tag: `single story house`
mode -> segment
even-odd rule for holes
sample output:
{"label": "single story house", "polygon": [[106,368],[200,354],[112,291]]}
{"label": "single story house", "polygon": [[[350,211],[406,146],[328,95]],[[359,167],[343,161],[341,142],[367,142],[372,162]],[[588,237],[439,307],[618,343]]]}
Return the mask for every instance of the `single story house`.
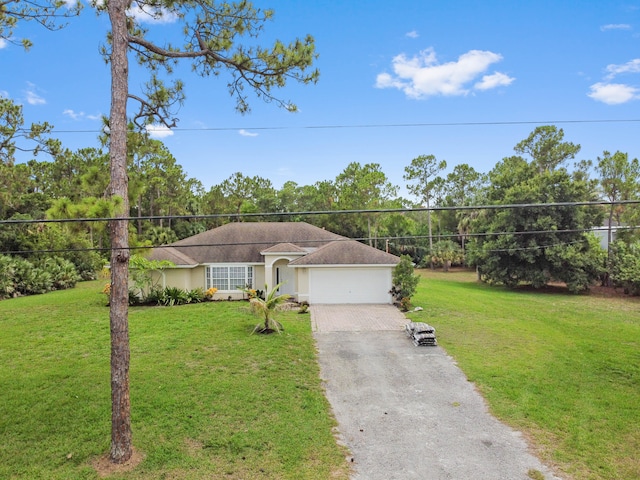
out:
{"label": "single story house", "polygon": [[199,288],[206,290],[212,287],[217,289],[216,297],[222,299],[239,299],[244,297],[242,287],[269,291],[276,285],[281,284],[279,291],[290,295],[297,300],[316,304],[357,303],[380,304],[391,303],[392,270],[400,261],[399,257],[303,222],[238,222],[224,225],[165,246],[154,248],[150,254],[150,260],[169,260],[176,266],[156,273],[155,281],[160,287],[172,286],[188,290]]}

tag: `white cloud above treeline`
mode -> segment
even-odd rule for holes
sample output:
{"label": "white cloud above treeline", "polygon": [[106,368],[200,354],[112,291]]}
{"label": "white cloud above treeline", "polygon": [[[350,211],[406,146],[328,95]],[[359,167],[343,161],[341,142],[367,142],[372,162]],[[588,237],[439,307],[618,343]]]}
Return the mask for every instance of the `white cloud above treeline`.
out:
{"label": "white cloud above treeline", "polygon": [[598,82],[590,86],[590,91],[587,95],[594,100],[610,105],[617,105],[640,99],[640,88],[628,83],[612,82],[617,76],[627,74],[636,74],[640,73],[640,58],[629,61],[623,64],[610,64],[605,68],[606,74],[603,82]]}
{"label": "white cloud above treeline", "polygon": [[74,120],[81,120],[85,119],[94,120],[99,120],[101,117],[101,115],[88,115],[81,111],[77,112],[71,109],[67,109],[63,111],[63,115],[67,116]]}
{"label": "white cloud above treeline", "polygon": [[410,98],[421,99],[439,95],[444,96],[455,96],[466,95],[477,90],[487,90],[511,84],[515,79],[502,72],[494,72],[483,75],[492,64],[499,62],[503,59],[502,55],[490,51],[472,50],[459,56],[457,61],[440,63],[433,48],[428,48],[411,57],[403,53],[398,55],[392,59],[393,74],[384,72],[377,75],[375,87],[380,88],[395,88],[401,90]]}
{"label": "white cloud above treeline", "polygon": [[588,96],[593,99],[609,105],[616,105],[626,103],[640,98],[640,89],[628,85],[615,83],[603,83],[599,82],[590,86],[590,92]]}
{"label": "white cloud above treeline", "polygon": [[24,90],[25,100],[28,104],[33,105],[42,105],[46,104],[46,100],[41,96],[37,92],[37,86],[31,82],[27,82],[28,89]]}
{"label": "white cloud above treeline", "polygon": [[238,133],[242,136],[249,137],[254,137],[258,136],[258,133],[256,133],[250,132],[244,129],[240,129]]}

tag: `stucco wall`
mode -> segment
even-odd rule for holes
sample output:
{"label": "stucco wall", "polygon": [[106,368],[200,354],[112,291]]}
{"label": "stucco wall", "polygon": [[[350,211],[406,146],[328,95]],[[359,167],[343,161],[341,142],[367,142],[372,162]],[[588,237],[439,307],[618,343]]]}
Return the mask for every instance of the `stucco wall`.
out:
{"label": "stucco wall", "polygon": [[309,302],[309,268],[296,268],[297,276],[297,282],[298,302]]}

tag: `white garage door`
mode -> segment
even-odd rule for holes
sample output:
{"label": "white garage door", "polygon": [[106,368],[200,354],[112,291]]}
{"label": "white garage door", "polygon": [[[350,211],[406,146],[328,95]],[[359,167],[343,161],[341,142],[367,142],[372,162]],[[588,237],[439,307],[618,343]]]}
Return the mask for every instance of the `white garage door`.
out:
{"label": "white garage door", "polygon": [[377,304],[391,303],[391,297],[388,292],[391,288],[391,268],[309,268],[309,303],[314,304],[342,304],[346,303]]}

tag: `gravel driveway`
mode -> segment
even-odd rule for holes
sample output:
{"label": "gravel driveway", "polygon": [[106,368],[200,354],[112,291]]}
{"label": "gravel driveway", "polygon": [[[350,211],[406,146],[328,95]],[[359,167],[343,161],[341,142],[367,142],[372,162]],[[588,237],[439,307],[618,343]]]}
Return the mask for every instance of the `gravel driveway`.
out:
{"label": "gravel driveway", "polygon": [[414,347],[402,329],[408,320],[393,306],[313,305],[311,309],[311,318],[319,353],[321,375],[326,384],[326,394],[339,425],[340,440],[349,448],[354,466],[353,479],[364,480],[421,479],[530,480],[537,470],[548,479],[557,479],[548,468],[529,452],[526,442],[520,433],[499,422],[489,413],[483,400],[452,359],[439,347]]}

